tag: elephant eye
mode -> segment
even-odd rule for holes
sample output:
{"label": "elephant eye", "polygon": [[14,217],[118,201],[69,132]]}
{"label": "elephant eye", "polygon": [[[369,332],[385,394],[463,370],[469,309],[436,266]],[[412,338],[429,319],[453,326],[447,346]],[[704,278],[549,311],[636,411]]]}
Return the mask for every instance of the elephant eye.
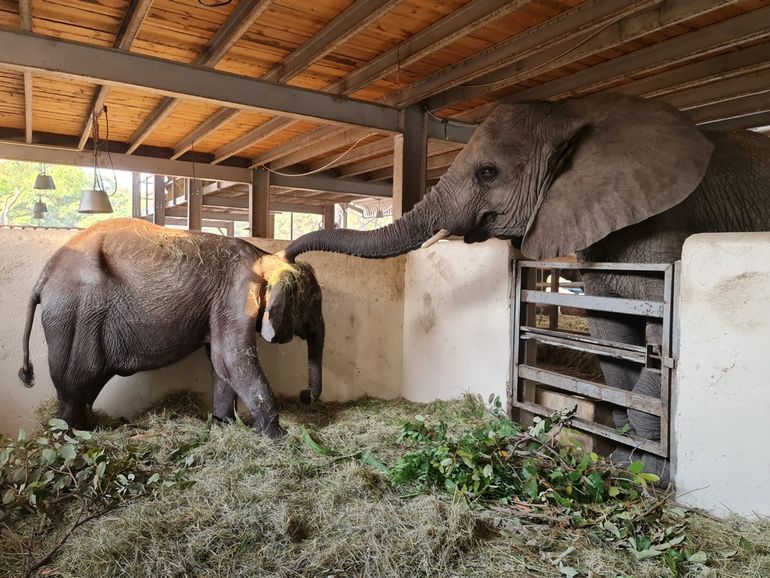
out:
{"label": "elephant eye", "polygon": [[477,169],[476,174],[477,179],[483,184],[491,184],[498,175],[498,171],[495,165],[490,163],[484,163]]}

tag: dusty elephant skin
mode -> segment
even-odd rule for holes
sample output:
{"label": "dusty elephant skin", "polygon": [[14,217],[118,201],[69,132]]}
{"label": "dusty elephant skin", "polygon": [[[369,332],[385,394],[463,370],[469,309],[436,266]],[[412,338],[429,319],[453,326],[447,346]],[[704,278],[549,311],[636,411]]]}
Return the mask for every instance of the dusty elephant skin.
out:
{"label": "dusty elephant skin", "polygon": [[[577,253],[580,261],[643,262],[672,262],[679,259],[685,238],[699,232],[770,231],[770,138],[747,131],[723,132],[699,130],[683,113],[664,103],[616,94],[599,94],[560,102],[509,102],[499,105],[479,128],[437,185],[414,208],[390,226],[370,232],[340,230],[312,232],[291,243],[284,252],[290,261],[305,251],[333,251],[370,258],[387,258],[416,249],[443,229],[446,234],[463,236],[468,244],[494,237],[508,239],[529,258],[541,259]],[[611,275],[591,272],[584,275],[587,294],[640,299],[661,299],[663,283],[638,275]],[[660,339],[661,326],[617,315],[602,315],[589,319],[590,332],[596,337],[637,344]],[[660,376],[620,362],[602,361],[606,382],[640,393],[660,395]],[[629,420],[633,433],[649,439],[659,436],[659,418],[637,411],[615,412],[618,427]],[[648,469],[665,474],[666,464],[647,455]],[[615,458],[628,458],[619,451]]]}
{"label": "dusty elephant skin", "polygon": [[208,234],[168,229],[135,219],[115,219],[95,225],[73,237],[48,261],[31,295],[23,343],[24,361],[18,375],[28,387],[33,384],[33,369],[29,359],[29,338],[37,304],[42,306],[42,322],[48,347],[49,369],[59,400],[59,416],[75,428],[87,427],[87,411],[109,379],[167,366],[205,345],[213,366],[214,416],[223,421],[233,420],[236,397],[242,401],[254,417],[256,430],[272,437],[283,436],[271,390],[256,355],[256,330],[269,342],[286,343],[296,335],[308,342],[309,390],[301,392],[303,401],[317,400],[322,390],[321,369],[325,331],[321,308],[321,290],[309,265],[293,266],[243,240]]}

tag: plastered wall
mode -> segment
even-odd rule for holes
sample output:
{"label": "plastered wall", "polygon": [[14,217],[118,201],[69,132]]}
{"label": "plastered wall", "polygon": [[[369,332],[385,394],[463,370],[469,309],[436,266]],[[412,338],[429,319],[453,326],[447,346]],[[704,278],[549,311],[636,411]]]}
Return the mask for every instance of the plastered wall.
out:
{"label": "plastered wall", "polygon": [[469,245],[459,241],[440,242],[427,249],[408,253],[406,263],[404,305],[404,371],[403,394],[408,399],[424,402],[439,398],[456,397],[468,392],[481,394],[486,400],[490,394],[498,395],[504,402],[510,373],[511,351],[511,270],[512,248],[510,243],[494,239],[481,244]]}
{"label": "plastered wall", "polygon": [[746,234],[705,234],[688,238],[683,250],[680,309],[680,356],[677,372],[677,384],[673,393],[673,427],[675,462],[675,481],[680,502],[723,516],[732,514],[770,516],[770,450],[767,445],[770,434],[770,233]]}
{"label": "plastered wall", "polygon": [[[402,372],[403,284],[404,259],[365,261],[341,255],[314,253],[305,257],[315,268],[324,296],[324,313],[327,329],[324,369],[324,399],[332,401],[350,400],[365,395],[391,399],[401,394]],[[42,400],[56,395],[47,369],[47,352],[38,309],[31,339],[31,358],[36,370],[36,385],[30,389],[23,387],[17,377],[22,358],[22,336],[29,295],[46,261],[74,232],[68,231],[0,229],[0,400],[0,432],[13,433],[20,427],[32,427],[34,409]],[[187,389],[201,392],[208,399],[211,387],[210,366],[204,353],[199,351],[173,366],[124,378],[116,377],[109,382],[98,399],[96,407],[115,415],[129,416],[172,391]],[[281,395],[294,395],[306,386],[306,344],[298,338],[286,345],[270,345],[258,338],[258,354],[275,392]],[[270,240],[254,240],[255,244],[268,251],[277,251],[285,246],[286,242]]]}

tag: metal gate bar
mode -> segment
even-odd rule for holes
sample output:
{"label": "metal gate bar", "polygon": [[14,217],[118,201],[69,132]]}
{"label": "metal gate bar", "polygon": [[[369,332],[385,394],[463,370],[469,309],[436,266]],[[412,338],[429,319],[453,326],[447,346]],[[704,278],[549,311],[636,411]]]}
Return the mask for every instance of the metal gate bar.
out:
{"label": "metal gate bar", "polygon": [[[518,261],[516,269],[514,304],[512,308],[513,326],[512,386],[509,411],[515,407],[536,415],[547,416],[554,411],[535,402],[538,385],[565,394],[645,412],[661,418],[660,441],[647,440],[621,433],[606,425],[575,418],[572,423],[575,428],[665,457],[669,454],[669,403],[672,372],[675,364],[672,358],[672,336],[679,330],[673,318],[675,293],[679,291],[675,279],[679,268],[674,264],[624,263],[572,263],[529,261]],[[633,393],[612,385],[593,382],[536,366],[536,347],[538,343],[629,361],[661,374],[661,398]],[[588,335],[558,329],[553,322],[554,316],[550,317],[549,329],[536,327],[536,305],[552,308],[562,306],[630,315],[661,320],[663,327],[661,343],[636,345],[595,338]],[[558,293],[560,269],[574,269],[658,274],[663,285],[663,301],[649,301]],[[551,283],[539,281],[537,273],[542,269],[552,270]]]}

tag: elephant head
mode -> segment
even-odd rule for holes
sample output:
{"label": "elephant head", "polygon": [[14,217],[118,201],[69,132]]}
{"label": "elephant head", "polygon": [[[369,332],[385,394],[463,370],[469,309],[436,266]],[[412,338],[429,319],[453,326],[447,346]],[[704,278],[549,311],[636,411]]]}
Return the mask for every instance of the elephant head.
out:
{"label": "elephant head", "polygon": [[322,389],[322,360],[325,336],[325,325],[322,313],[322,297],[321,290],[311,266],[305,263],[289,264],[279,257],[269,256],[267,267],[263,272],[266,283],[265,293],[266,303],[258,320],[258,329],[263,338],[271,343],[286,343],[292,340],[294,335],[306,340],[308,349],[309,389],[301,394],[301,399],[306,402],[318,400]]}
{"label": "elephant head", "polygon": [[468,244],[494,237],[512,240],[529,258],[552,258],[586,248],[612,232],[644,220],[678,204],[697,188],[708,166],[714,146],[683,113],[668,104],[617,94],[600,94],[558,102],[507,102],[500,104],[480,126],[437,185],[409,212],[389,226],[368,232],[344,230],[314,231],[288,245],[285,254],[290,261],[303,252],[315,250],[339,252],[369,258],[391,257],[416,249],[428,240],[449,235],[462,236]]}

